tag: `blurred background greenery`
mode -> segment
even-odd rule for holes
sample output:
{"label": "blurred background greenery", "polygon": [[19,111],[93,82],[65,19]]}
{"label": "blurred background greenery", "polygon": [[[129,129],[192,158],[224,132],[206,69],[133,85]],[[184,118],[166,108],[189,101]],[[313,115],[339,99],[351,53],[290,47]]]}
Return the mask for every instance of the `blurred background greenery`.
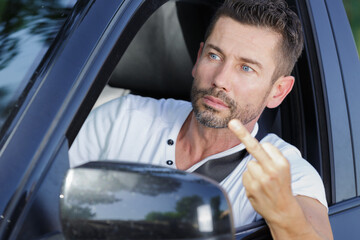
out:
{"label": "blurred background greenery", "polygon": [[343,1],[348,17],[352,30],[357,47],[358,51],[358,55],[360,55],[360,0],[343,0]]}

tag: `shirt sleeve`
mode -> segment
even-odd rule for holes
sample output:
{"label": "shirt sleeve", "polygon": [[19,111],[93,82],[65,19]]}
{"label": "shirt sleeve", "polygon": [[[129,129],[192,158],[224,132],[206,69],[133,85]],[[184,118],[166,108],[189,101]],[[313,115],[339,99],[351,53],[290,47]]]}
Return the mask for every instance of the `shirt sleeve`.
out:
{"label": "shirt sleeve", "polygon": [[291,172],[292,190],[294,196],[299,195],[306,196],[317,200],[321,203],[328,209],[325,192],[324,185],[320,176],[316,170],[309,162],[302,158],[300,152],[296,148],[291,146],[282,151],[285,157],[289,160],[291,167]]}
{"label": "shirt sleeve", "polygon": [[121,105],[126,101],[126,96],[118,99],[111,101],[93,110],[88,117],[80,130],[69,151],[70,167],[75,167],[90,161],[102,160],[104,152],[106,152],[106,142],[110,132],[113,126],[113,123],[117,117],[119,109],[121,109]]}

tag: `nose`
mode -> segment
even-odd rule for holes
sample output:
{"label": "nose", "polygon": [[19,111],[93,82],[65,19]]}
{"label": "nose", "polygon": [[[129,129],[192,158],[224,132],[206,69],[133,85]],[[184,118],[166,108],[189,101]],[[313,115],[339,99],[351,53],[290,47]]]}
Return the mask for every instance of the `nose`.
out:
{"label": "nose", "polygon": [[228,92],[230,89],[230,84],[232,77],[231,64],[227,63],[225,63],[220,66],[215,73],[212,84],[214,88],[215,87],[218,88],[226,92]]}

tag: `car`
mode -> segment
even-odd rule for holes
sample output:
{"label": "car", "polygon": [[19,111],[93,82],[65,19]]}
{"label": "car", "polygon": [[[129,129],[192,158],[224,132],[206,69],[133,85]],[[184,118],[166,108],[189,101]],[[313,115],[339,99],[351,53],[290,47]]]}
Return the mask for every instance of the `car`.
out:
{"label": "car", "polygon": [[[187,99],[192,80],[191,71],[199,44],[212,14],[222,1],[215,0],[187,0],[179,1],[155,0],[109,0],[105,1],[85,0],[29,0],[15,1],[7,0],[0,4],[1,17],[0,34],[0,97],[0,239],[61,239],[65,236],[64,219],[59,206],[64,196],[63,182],[70,170],[68,150],[91,110],[111,98],[130,93],[159,98]],[[305,37],[305,48],[293,72],[297,80],[292,92],[278,108],[266,111],[261,120],[262,129],[274,132],[290,143],[298,147],[304,156],[318,171],[324,183],[329,209],[330,221],[335,239],[357,239],[360,234],[359,220],[360,214],[360,123],[360,107],[360,66],[359,57],[342,0],[287,0],[288,4],[297,12],[303,24]],[[264,239],[270,236],[264,220],[232,230],[236,239]],[[195,177],[185,173],[184,181]],[[106,166],[114,170],[120,165]],[[219,187],[210,180],[214,189]],[[101,165],[93,167],[100,171]]]}

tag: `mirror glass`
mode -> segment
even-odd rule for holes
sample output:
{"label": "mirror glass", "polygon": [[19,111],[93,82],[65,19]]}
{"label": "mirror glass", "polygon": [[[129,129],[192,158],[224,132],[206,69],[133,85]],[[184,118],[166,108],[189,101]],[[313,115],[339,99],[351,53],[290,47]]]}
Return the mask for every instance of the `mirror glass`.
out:
{"label": "mirror glass", "polygon": [[232,218],[228,200],[222,189],[216,184],[199,176],[172,169],[140,164],[112,162],[91,162],[81,167],[69,170],[65,179],[61,196],[61,217],[64,233],[69,238],[116,238],[120,237],[128,239],[204,239],[208,238],[215,239],[231,239],[233,235]]}

